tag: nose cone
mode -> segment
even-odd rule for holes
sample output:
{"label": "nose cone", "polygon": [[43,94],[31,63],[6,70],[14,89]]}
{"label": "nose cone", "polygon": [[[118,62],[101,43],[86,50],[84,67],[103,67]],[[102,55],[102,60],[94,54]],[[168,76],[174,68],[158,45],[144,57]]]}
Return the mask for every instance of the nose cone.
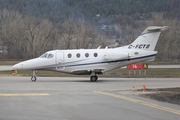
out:
{"label": "nose cone", "polygon": [[17,64],[16,64],[12,67],[14,71],[15,70],[22,70],[23,68],[23,63],[22,62]]}
{"label": "nose cone", "polygon": [[13,68],[13,70],[33,70],[37,68],[37,66],[42,62],[38,60],[40,59],[34,58],[36,59],[32,59],[25,61],[19,63],[14,65]]}

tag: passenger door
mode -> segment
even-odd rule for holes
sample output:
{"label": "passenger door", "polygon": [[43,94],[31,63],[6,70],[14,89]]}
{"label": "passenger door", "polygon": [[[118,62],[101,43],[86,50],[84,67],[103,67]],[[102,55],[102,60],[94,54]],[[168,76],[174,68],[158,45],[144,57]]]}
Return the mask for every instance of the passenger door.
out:
{"label": "passenger door", "polygon": [[64,52],[60,51],[56,53],[56,62],[57,66],[56,69],[59,70],[64,70],[65,69],[64,62],[65,64],[64,57]]}

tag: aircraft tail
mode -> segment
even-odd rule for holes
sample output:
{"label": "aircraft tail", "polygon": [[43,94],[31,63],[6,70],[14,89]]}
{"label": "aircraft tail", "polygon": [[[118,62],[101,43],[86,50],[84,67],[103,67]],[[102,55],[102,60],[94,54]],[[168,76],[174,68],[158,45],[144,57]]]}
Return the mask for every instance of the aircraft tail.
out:
{"label": "aircraft tail", "polygon": [[161,31],[166,29],[168,27],[166,26],[161,27],[159,26],[150,26],[144,30],[141,34],[134,42],[129,45],[128,46],[129,49],[140,49],[150,51],[154,51],[156,45],[160,35]]}

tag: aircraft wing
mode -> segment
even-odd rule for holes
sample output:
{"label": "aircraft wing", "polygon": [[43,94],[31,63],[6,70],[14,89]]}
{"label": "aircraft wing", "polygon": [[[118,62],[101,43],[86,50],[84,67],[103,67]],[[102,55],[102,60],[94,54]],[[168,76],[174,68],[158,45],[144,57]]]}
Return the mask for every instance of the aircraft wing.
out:
{"label": "aircraft wing", "polygon": [[105,69],[94,69],[90,70],[76,70],[72,71],[73,74],[78,75],[89,75],[93,72],[95,72],[97,74],[102,74],[102,71]]}

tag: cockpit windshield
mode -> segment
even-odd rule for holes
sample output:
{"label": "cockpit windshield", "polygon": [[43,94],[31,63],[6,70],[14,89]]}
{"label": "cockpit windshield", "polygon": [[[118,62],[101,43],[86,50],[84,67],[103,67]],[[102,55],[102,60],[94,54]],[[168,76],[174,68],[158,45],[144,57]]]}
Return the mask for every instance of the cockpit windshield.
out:
{"label": "cockpit windshield", "polygon": [[42,55],[38,58],[49,58],[47,59],[52,58],[54,57],[54,55],[50,53],[46,53]]}
{"label": "cockpit windshield", "polygon": [[46,53],[42,55],[41,54],[40,58],[46,58],[48,54],[49,53]]}
{"label": "cockpit windshield", "polygon": [[53,58],[55,56],[52,54],[48,54],[47,58]]}

